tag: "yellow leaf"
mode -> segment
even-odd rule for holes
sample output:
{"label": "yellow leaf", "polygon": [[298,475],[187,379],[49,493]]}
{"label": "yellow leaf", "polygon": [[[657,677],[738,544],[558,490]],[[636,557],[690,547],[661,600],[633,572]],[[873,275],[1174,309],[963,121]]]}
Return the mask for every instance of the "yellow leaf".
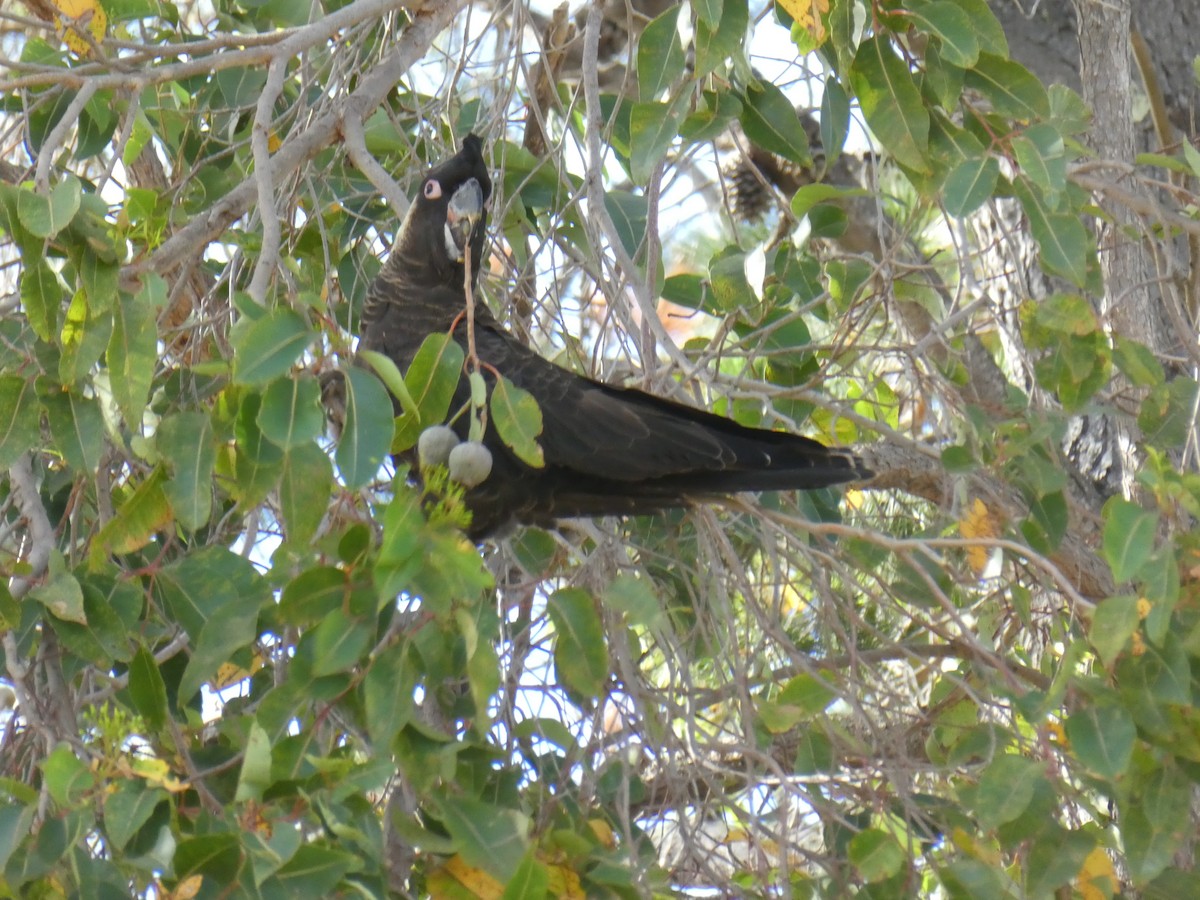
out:
{"label": "yellow leaf", "polygon": [[1113,896],[1117,888],[1117,879],[1112,861],[1103,847],[1096,847],[1086,858],[1076,878],[1080,896],[1085,900],[1107,900]]}
{"label": "yellow leaf", "polygon": [[612,828],[605,820],[598,818],[593,818],[588,821],[589,827],[598,840],[607,848],[611,849],[615,848],[616,844]]}
{"label": "yellow leaf", "polygon": [[97,0],[52,0],[62,19],[58,27],[59,35],[73,52],[80,56],[91,55],[92,46],[85,36],[85,32],[90,32],[95,43],[101,41],[106,33],[107,19],[106,13]]}
{"label": "yellow leaf", "polygon": [[586,894],[582,888],[578,873],[568,867],[559,865],[547,865],[549,875],[548,882],[551,895],[562,900],[585,900]]}
{"label": "yellow leaf", "polygon": [[202,883],[203,877],[200,875],[194,875],[186,878],[178,884],[175,890],[171,892],[168,896],[171,900],[193,900],[199,893]]}
{"label": "yellow leaf", "polygon": [[186,785],[171,774],[168,764],[163,760],[153,757],[139,757],[132,757],[131,769],[134,775],[142,778],[150,784],[160,786],[173,793],[180,793],[187,789]]}
{"label": "yellow leaf", "polygon": [[1058,720],[1047,720],[1044,725],[1044,729],[1049,740],[1057,746],[1067,746],[1067,740],[1064,726]]}
{"label": "yellow leaf", "polygon": [[456,855],[448,860],[442,869],[460,884],[481,900],[498,900],[504,895],[504,885],[483,870],[473,867],[466,863],[460,855]]}
{"label": "yellow leaf", "polygon": [[[999,524],[983,502],[977,497],[959,523],[959,531],[963,538],[970,540],[995,538],[1000,534]],[[984,546],[969,546],[967,550],[968,562],[977,575],[982,576],[987,566],[990,550]]]}
{"label": "yellow leaf", "polygon": [[1130,635],[1131,647],[1131,653],[1135,658],[1145,654],[1146,650],[1144,639],[1139,631],[1135,631]]}
{"label": "yellow leaf", "polygon": [[778,0],[780,6],[794,19],[796,23],[809,32],[818,44],[824,42],[826,31],[821,19],[822,14],[828,13],[830,6],[829,0]]}
{"label": "yellow leaf", "polygon": [[215,677],[212,683],[212,687],[217,690],[221,690],[248,677],[250,673],[241,667],[231,663],[226,662],[219,666]]}

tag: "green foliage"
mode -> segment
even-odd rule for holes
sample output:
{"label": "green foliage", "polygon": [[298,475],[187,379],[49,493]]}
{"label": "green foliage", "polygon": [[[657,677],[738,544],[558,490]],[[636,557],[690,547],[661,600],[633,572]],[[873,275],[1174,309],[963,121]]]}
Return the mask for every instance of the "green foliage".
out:
{"label": "green foliage", "polygon": [[[1071,89],[1045,85],[1017,62],[986,0],[780,3],[799,61],[820,73],[819,92],[765,74],[752,32],[775,25],[744,1],[695,0],[644,23],[598,81],[595,111],[580,68],[541,92],[510,65],[518,49],[454,23],[443,43],[392,17],[355,21],[331,37],[306,2],[217,3],[205,24],[167,3],[109,2],[105,60],[82,55],[18,16],[8,36],[23,66],[3,80],[4,161],[22,174],[0,188],[6,315],[0,318],[0,543],[0,895],[118,897],[665,896],[675,891],[745,896],[1192,896],[1197,878],[1176,863],[1195,854],[1197,585],[1196,378],[1174,357],[1117,327],[1096,222],[1130,245],[1178,248],[1195,210],[1200,159],[1189,141],[1120,169],[1126,194],[1151,165],[1172,172],[1169,217],[1114,217],[1082,156],[1091,112]],[[429,335],[406,372],[382,354],[351,355],[365,293],[397,226],[391,189],[364,153],[412,195],[422,171],[471,128],[485,135],[494,176],[493,234],[477,297],[542,354],[579,369],[623,372],[616,347],[634,346],[651,387],[745,422],[919,457],[877,490],[766,496],[553,533],[529,528],[481,550],[462,537],[470,515],[445,466],[385,469],[433,424],[486,421],[519,459],[541,466],[543,417],[534,398],[486,365],[474,370],[449,334]],[[728,227],[709,155],[729,131],[802,173],[766,224]],[[1139,463],[1130,491],[1091,506],[1063,446],[1083,418],[1113,423]],[[1043,269],[1002,301],[989,253]],[[960,236],[999,209],[1013,212],[999,247],[959,245]],[[341,435],[328,437],[323,391],[340,386]],[[813,101],[823,148],[814,148],[796,103]],[[594,128],[612,164],[585,172]],[[415,49],[415,66],[389,77],[386,61]],[[607,223],[590,207],[592,178],[601,178]],[[650,319],[656,287],[672,349]],[[1027,292],[1044,274],[1055,281],[1045,297]],[[839,162],[871,176],[839,181]]]}

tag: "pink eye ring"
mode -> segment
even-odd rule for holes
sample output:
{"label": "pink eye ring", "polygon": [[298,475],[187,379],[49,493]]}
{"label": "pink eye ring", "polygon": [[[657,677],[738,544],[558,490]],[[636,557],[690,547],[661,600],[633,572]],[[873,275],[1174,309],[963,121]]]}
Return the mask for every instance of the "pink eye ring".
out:
{"label": "pink eye ring", "polygon": [[438,200],[442,195],[442,191],[440,183],[436,179],[431,179],[425,183],[423,193],[425,198],[431,200]]}

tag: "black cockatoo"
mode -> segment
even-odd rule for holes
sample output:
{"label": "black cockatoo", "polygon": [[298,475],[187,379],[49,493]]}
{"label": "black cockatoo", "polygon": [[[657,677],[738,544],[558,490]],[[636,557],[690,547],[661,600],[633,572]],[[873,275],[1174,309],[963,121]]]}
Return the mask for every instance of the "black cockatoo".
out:
{"label": "black cockatoo", "polygon": [[[871,477],[858,456],[793,434],[744,427],[725,418],[636,390],[614,388],[566,370],[542,358],[513,338],[481,303],[475,306],[476,351],[485,373],[492,367],[537,399],[543,418],[542,447],[546,465],[537,469],[518,460],[489,423],[483,441],[494,459],[490,475],[464,495],[473,517],[468,535],[477,540],[520,524],[552,525],[559,518],[651,513],[737,492],[820,488]],[[450,332],[466,350],[464,250],[469,244],[473,284],[482,263],[491,184],[478,136],[468,134],[459,153],[427,172],[399,233],[387,263],[368,291],[363,310],[360,348],[386,354],[404,373],[427,335]],[[464,374],[451,408],[456,411],[469,401],[468,378]],[[469,419],[462,415],[454,427],[465,438]]]}

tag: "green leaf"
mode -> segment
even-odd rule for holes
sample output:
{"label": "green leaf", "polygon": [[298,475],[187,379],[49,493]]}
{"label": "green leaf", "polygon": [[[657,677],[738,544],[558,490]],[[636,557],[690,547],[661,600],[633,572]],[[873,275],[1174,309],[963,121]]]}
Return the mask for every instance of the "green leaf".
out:
{"label": "green leaf", "polygon": [[278,308],[268,312],[246,326],[237,330],[233,338],[233,376],[235,383],[258,386],[264,385],[288,372],[312,339],[313,335],[305,319],[293,310],[286,308]]}
{"label": "green leaf", "polygon": [[880,829],[866,829],[855,835],[849,842],[849,859],[864,880],[868,882],[882,881],[898,873],[906,863],[907,855],[897,842],[894,836]]}
{"label": "green leaf", "polygon": [[961,473],[973,471],[979,467],[979,461],[975,455],[968,447],[960,445],[952,445],[946,447],[941,454],[941,462],[950,473]]}
{"label": "green leaf", "polygon": [[1030,181],[1048,195],[1052,196],[1066,189],[1066,161],[1064,141],[1056,126],[1046,123],[1041,123],[1030,127],[1012,140],[1012,147],[1021,170]]}
{"label": "green leaf", "polygon": [[954,0],[955,4],[966,12],[980,46],[981,50],[1004,58],[1009,55],[1009,48],[1003,27],[985,0]]}
{"label": "green leaf", "polygon": [[951,2],[933,2],[917,6],[908,13],[918,29],[934,36],[940,40],[942,58],[953,65],[964,68],[972,67],[977,61],[980,51],[979,41],[969,16],[958,4]]}
{"label": "green leaf", "polygon": [[869,196],[869,192],[862,188],[855,188],[818,182],[800,187],[791,200],[791,208],[794,215],[798,218],[803,218],[814,207],[821,203],[832,201],[839,201],[857,197]]}
{"label": "green leaf", "polygon": [[848,135],[850,119],[850,101],[845,89],[836,77],[830,76],[825,83],[821,104],[820,127],[821,140],[826,156],[826,170],[830,167],[843,148]]}
{"label": "green leaf", "polygon": [[6,583],[0,581],[0,631],[14,631],[20,626],[22,606],[12,595]]}
{"label": "green leaf", "polygon": [[1043,552],[1051,552],[1058,547],[1066,533],[1069,523],[1069,514],[1065,494],[1060,490],[1052,490],[1030,498],[1030,512],[1033,520],[1042,531],[1046,542]]}
{"label": "green leaf", "polygon": [[363,690],[365,717],[370,738],[375,746],[391,746],[392,740],[411,719],[415,711],[414,694],[416,687],[416,674],[407,660],[409,649],[399,646],[392,646],[373,656],[371,663],[363,682]]}
{"label": "green leaf", "polygon": [[179,683],[178,692],[178,703],[181,708],[193,698],[203,684],[211,682],[217,675],[220,668],[231,661],[235,652],[254,643],[258,634],[256,624],[261,604],[249,603],[236,603],[223,608],[221,615],[209,618],[195,638],[193,651]]}
{"label": "green leaf", "polygon": [[185,411],[168,416],[160,424],[156,437],[157,448],[172,470],[172,475],[163,487],[178,522],[187,530],[194,531],[206,525],[211,514],[213,489],[212,480],[217,454],[211,419],[206,413],[195,411]]}
{"label": "green leaf", "polygon": [[1157,516],[1120,497],[1114,497],[1106,503],[1103,511],[1105,522],[1103,534],[1103,553],[1112,570],[1115,583],[1121,584],[1134,578],[1151,557],[1158,521]]}
{"label": "green leaf", "polygon": [[268,77],[264,68],[257,67],[238,67],[222,68],[215,73],[214,80],[218,96],[222,106],[236,108],[255,105]]}
{"label": "green leaf", "polygon": [[493,805],[468,797],[445,797],[435,803],[437,814],[464,859],[469,865],[489,872],[502,882],[507,882],[517,871],[529,847],[530,819],[519,811]]}
{"label": "green leaf", "polygon": [[431,334],[424,339],[404,378],[404,383],[412,401],[412,408],[406,408],[396,421],[396,435],[391,445],[393,452],[402,452],[416,445],[422,431],[432,425],[442,424],[447,420],[456,390],[460,382],[465,353],[460,345],[448,334]]}
{"label": "green leaf", "polygon": [[1190,141],[1183,141],[1182,146],[1184,157],[1192,173],[1200,178],[1200,152],[1193,147]]}
{"label": "green leaf", "polygon": [[60,379],[64,386],[72,386],[89,375],[93,366],[100,358],[108,347],[113,331],[113,316],[107,312],[98,313],[90,309],[85,294],[77,292],[68,306],[61,334],[62,342],[62,353],[58,367]]}
{"label": "green leaf", "polygon": [[1137,630],[1139,619],[1136,596],[1123,595],[1106,598],[1095,609],[1089,631],[1089,640],[1106,667],[1110,667],[1115,661],[1127,644],[1133,632]]}
{"label": "green leaf", "polygon": [[6,802],[0,805],[0,869],[6,867],[9,861],[20,845],[27,840],[32,831],[32,827],[38,804],[20,805],[7,797]]}
{"label": "green leaf", "polygon": [[802,729],[798,737],[798,745],[793,765],[793,771],[797,774],[831,773],[834,769],[836,760],[833,744],[829,737],[818,727]]}
{"label": "green leaf", "polygon": [[1153,352],[1143,344],[1119,335],[1114,335],[1114,361],[1122,373],[1137,387],[1154,387],[1163,383],[1165,379],[1165,373],[1161,364]]}
{"label": "green leaf", "polygon": [[234,882],[234,875],[242,861],[242,849],[237,835],[229,831],[204,834],[179,841],[172,861],[176,878],[182,880],[194,874],[208,876],[219,883],[230,884]]}
{"label": "green leaf", "polygon": [[724,133],[732,121],[740,115],[742,106],[740,100],[731,93],[725,92],[702,91],[696,110],[686,115],[679,127],[679,134],[687,144],[703,142],[714,139]]}
{"label": "green leaf", "polygon": [[294,448],[286,453],[279,485],[280,510],[286,538],[297,545],[302,544],[314,536],[328,508],[333,481],[333,470],[328,456],[314,443],[307,443]]}
{"label": "green leaf", "polygon": [[647,199],[643,196],[620,190],[612,190],[605,193],[604,197],[605,207],[613,221],[623,248],[632,257],[636,257],[646,232],[648,213]]}
{"label": "green leaf", "polygon": [[686,108],[682,102],[664,103],[656,101],[645,101],[632,104],[630,122],[630,170],[633,181],[639,185],[647,184],[656,167],[677,136]]}
{"label": "green leaf", "polygon": [[541,411],[536,400],[531,394],[500,375],[493,387],[489,406],[493,423],[499,436],[518,458],[531,467],[539,468],[544,465],[544,456],[537,438],[542,432],[543,424]]}
{"label": "green leaf", "polygon": [[1115,706],[1097,707],[1086,708],[1070,716],[1065,723],[1065,729],[1072,751],[1082,764],[1095,774],[1105,779],[1115,779],[1125,774],[1131,761],[1136,735],[1136,727],[1131,716],[1125,709]]}
{"label": "green leaf", "polygon": [[143,413],[158,364],[156,314],[151,302],[151,293],[147,288],[132,296],[122,296],[114,311],[114,325],[106,355],[111,391],[128,427],[135,433],[141,433]]}
{"label": "green leaf", "polygon": [[1050,788],[1039,763],[1034,760],[1011,754],[1002,754],[997,756],[981,775],[974,797],[974,811],[985,829],[990,829],[1014,820],[1024,812],[1033,799],[1037,791]]}
{"label": "green leaf", "polygon": [[116,661],[127,662],[132,658],[132,649],[129,642],[128,633],[130,625],[128,618],[123,618],[110,603],[110,596],[95,585],[86,582],[81,585],[82,591],[82,622],[54,617],[51,623],[61,643],[70,653],[81,660],[87,660],[104,669],[110,669]]}
{"label": "green leaf", "polygon": [[[502,670],[493,645],[486,641],[477,641],[467,661],[466,672],[472,700],[474,701],[477,721],[481,727],[487,727],[489,723],[488,712],[489,703],[499,690]],[[462,618],[467,614],[461,610],[456,618]]]}
{"label": "green leaf", "polygon": [[92,474],[97,470],[104,449],[105,429],[102,413],[96,398],[86,398],[73,391],[58,390],[54,385],[42,400],[54,445],[62,454],[68,465],[77,472]]}
{"label": "green leaf", "polygon": [[1142,789],[1141,808],[1149,824],[1156,829],[1187,832],[1190,809],[1189,797],[1192,787],[1190,777],[1177,767],[1161,768],[1149,774]]}
{"label": "green leaf", "polygon": [[637,61],[638,95],[642,101],[655,101],[683,75],[685,59],[678,32],[679,6],[672,6],[647,25],[638,40]]}
{"label": "green leaf", "polygon": [[273,887],[278,881],[278,888],[272,892],[275,897],[330,897],[350,892],[336,890],[346,874],[362,866],[362,860],[351,853],[315,844],[301,844],[291,859],[280,869],[269,883]]}
{"label": "green leaf", "polygon": [[1012,883],[997,866],[968,857],[958,857],[948,864],[937,868],[937,876],[948,897],[961,898],[971,898],[971,900],[1003,900],[1013,895]]}
{"label": "green leaf", "polygon": [[807,717],[815,716],[824,712],[837,697],[837,690],[825,677],[806,673],[795,677],[786,684],[779,695],[779,702],[796,706]]}
{"label": "green leaf", "polygon": [[226,484],[228,490],[244,509],[248,509],[263,501],[274,488],[281,474],[285,454],[278,446],[266,439],[257,424],[261,401],[260,394],[247,392],[242,395],[234,425],[234,461],[233,480]]}
{"label": "green leaf", "polygon": [[600,696],[609,674],[609,656],[602,623],[595,602],[589,593],[582,589],[573,587],[558,590],[549,598],[549,611],[556,633],[554,652],[555,671],[561,684],[581,698],[594,700]]}
{"label": "green leaf", "polygon": [[991,197],[999,178],[999,165],[995,159],[983,155],[964,159],[947,173],[942,191],[947,212],[951,215],[960,218],[968,216],[980,207]]}
{"label": "green leaf", "polygon": [[285,586],[280,597],[279,616],[285,624],[302,627],[318,622],[336,609],[340,609],[347,603],[349,588],[346,572],[334,566],[319,566],[301,572]]}
{"label": "green leaf", "polygon": [[1038,243],[1040,259],[1047,270],[1068,279],[1081,288],[1086,284],[1089,256],[1095,250],[1086,230],[1076,215],[1055,212],[1040,193],[1032,188],[1024,178],[1018,178],[1013,183],[1014,190],[1029,220],[1031,231]]}
{"label": "green leaf", "polygon": [[235,795],[235,802],[254,801],[261,800],[263,793],[273,782],[271,775],[271,743],[268,734],[257,721],[250,721],[249,732],[242,747],[242,762]]}
{"label": "green leaf", "polygon": [[[119,294],[120,266],[113,262],[103,259],[89,248],[83,252],[79,268],[79,283],[87,300],[88,309],[93,313],[106,312],[115,308]],[[164,308],[167,298],[167,285],[160,276],[152,273],[143,277],[144,286],[143,291],[151,306],[157,310]]]}
{"label": "green leaf", "polygon": [[[181,706],[189,701],[203,683],[215,675],[220,665],[229,661],[235,652],[252,644],[258,637],[257,621],[260,610],[273,602],[270,587],[251,562],[222,546],[205,547],[161,569],[155,583],[161,593],[161,601],[171,620],[181,625],[192,640],[192,655],[179,683],[177,703]],[[248,654],[243,667],[249,664]]]}
{"label": "green leaf", "polygon": [[1124,858],[1131,878],[1137,884],[1143,884],[1157,877],[1166,869],[1189,835],[1188,830],[1178,827],[1158,827],[1151,823],[1140,803],[1121,803],[1121,840],[1125,851]]}
{"label": "green leaf", "polygon": [[606,586],[601,598],[604,606],[618,611],[624,614],[632,625],[646,627],[655,627],[663,620],[664,612],[650,581],[627,573],[619,575]]}
{"label": "green leaf", "polygon": [[745,272],[745,254],[735,246],[729,246],[717,252],[709,262],[709,291],[715,303],[714,307],[723,312],[731,312],[756,306],[757,300],[747,280]]}
{"label": "green leaf", "polygon": [[318,677],[348,671],[357,665],[370,646],[373,631],[366,623],[345,613],[340,607],[329,611],[312,633],[313,645],[313,674]]}
{"label": "green leaf", "polygon": [[743,106],[740,120],[748,140],[760,147],[802,166],[812,165],[811,154],[807,134],[792,104],[778,87],[767,81],[760,81],[747,88],[742,96]]}
{"label": "green leaf", "polygon": [[168,716],[166,687],[158,664],[147,647],[139,646],[130,663],[129,672],[129,693],[135,709],[153,732],[158,732],[165,726]]}
{"label": "green leaf", "polygon": [[723,6],[723,0],[692,0],[691,6],[697,16],[697,20],[710,26],[714,25],[719,21]]}
{"label": "green leaf", "polygon": [[43,258],[38,257],[26,261],[25,269],[20,278],[19,286],[21,303],[31,327],[41,340],[50,343],[55,340],[59,312],[65,293],[64,289],[57,276]]}
{"label": "green leaf", "polygon": [[69,224],[79,210],[81,204],[82,190],[80,180],[73,175],[67,174],[62,181],[51,189],[48,197],[27,188],[21,188],[17,198],[17,212],[21,223],[33,236],[44,239],[55,236]]}
{"label": "green leaf", "polygon": [[50,796],[59,807],[66,809],[76,806],[95,785],[95,778],[85,763],[78,758],[74,750],[65,743],[60,743],[40,764],[45,780],[45,784]]}
{"label": "green leaf", "polygon": [[315,377],[307,373],[277,379],[269,385],[263,395],[257,418],[259,427],[264,435],[278,446],[287,450],[310,442],[322,432],[325,422],[323,409],[320,404],[320,387]]}
{"label": "green leaf", "polygon": [[1041,829],[1031,843],[1026,865],[1027,875],[1027,896],[1050,897],[1055,895],[1055,889],[1063,886],[1079,875],[1088,855],[1097,845],[1096,835],[1092,832],[1080,830],[1069,830],[1051,822]]}
{"label": "green leaf", "polygon": [[1041,82],[1023,66],[1013,61],[991,53],[983,52],[974,66],[966,71],[965,84],[986,96],[997,114],[1027,121],[1037,121],[1049,118],[1050,112],[1049,98]]}
{"label": "green leaf", "polygon": [[1163,449],[1170,450],[1178,448],[1191,438],[1195,405],[1198,387],[1197,382],[1185,376],[1180,376],[1165,384],[1156,385],[1144,399],[1138,417],[1138,426],[1144,434],[1147,444]]}
{"label": "green leaf", "polygon": [[335,456],[338,467],[347,486],[353,489],[364,485],[374,478],[391,447],[394,424],[391,400],[379,380],[372,374],[355,366],[344,372],[345,402],[345,420]]}
{"label": "green leaf", "polygon": [[138,485],[117,510],[115,515],[99,531],[93,541],[88,555],[93,564],[97,564],[108,554],[122,554],[132,552],[144,546],[156,532],[166,527],[172,521],[172,511],[163,489],[166,476],[162,467],[156,469]]}
{"label": "green leaf", "polygon": [[546,865],[538,861],[533,852],[528,852],[508,882],[501,900],[524,900],[524,898],[539,898],[549,896],[550,886],[550,872]]}
{"label": "green leaf", "polygon": [[372,369],[399,403],[402,410],[402,415],[419,415],[419,410],[395,362],[385,354],[370,350],[361,350],[358,355],[369,364]]}
{"label": "green leaf", "polygon": [[[717,5],[715,1],[708,8],[699,10],[694,36],[695,58],[694,78],[698,81],[712,72],[720,65],[739,51],[745,41],[749,25],[748,4],[742,0],[725,0],[720,6],[720,17],[715,26],[711,9]],[[704,0],[706,7],[709,0]]]}
{"label": "green leaf", "polygon": [[39,410],[33,382],[14,375],[0,375],[0,470],[6,470],[14,464],[20,456],[40,442]]}
{"label": "green leaf", "polygon": [[64,570],[60,556],[58,564],[52,558],[50,572],[46,580],[32,588],[29,593],[29,597],[45,606],[48,611],[61,620],[82,625],[87,625],[82,588],[74,575]]}
{"label": "green leaf", "polygon": [[922,173],[929,173],[928,148],[930,119],[912,75],[905,63],[898,57],[885,35],[876,35],[862,43],[855,56],[850,75],[850,80],[869,126],[885,150],[903,165]]}
{"label": "green leaf", "polygon": [[1090,109],[1076,92],[1065,85],[1056,83],[1049,86],[1049,98],[1051,110],[1050,120],[1062,135],[1077,135],[1087,130],[1092,120],[1092,114]]}
{"label": "green leaf", "polygon": [[113,791],[104,795],[104,833],[110,846],[118,852],[123,850],[137,833],[149,820],[158,805],[166,800],[168,796],[164,790],[150,787],[146,781],[136,778],[128,778],[118,781]]}

